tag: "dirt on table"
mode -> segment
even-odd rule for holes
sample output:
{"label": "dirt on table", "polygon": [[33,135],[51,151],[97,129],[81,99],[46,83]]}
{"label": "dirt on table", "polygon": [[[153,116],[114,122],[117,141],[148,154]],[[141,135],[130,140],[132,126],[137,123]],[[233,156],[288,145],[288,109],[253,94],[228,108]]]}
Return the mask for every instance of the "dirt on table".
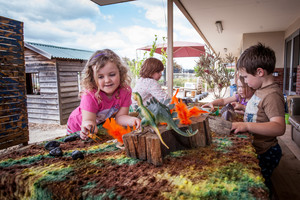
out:
{"label": "dirt on table", "polygon": [[[191,150],[177,151],[165,157],[163,166],[157,167],[144,161],[127,157],[125,151],[117,148],[114,142],[106,142],[112,139],[109,135],[101,135],[99,143],[92,141],[83,141],[78,138],[71,142],[63,142],[63,138],[57,139],[63,152],[63,156],[59,157],[50,156],[49,151],[45,149],[45,143],[29,145],[5,155],[0,155],[0,187],[6,190],[0,190],[0,198],[15,199],[29,198],[40,199],[165,199],[220,199],[224,198],[241,199],[267,199],[268,194],[262,180],[256,157],[251,146],[251,142],[247,136],[237,137],[233,136],[227,137],[214,137],[214,142],[209,146]],[[84,159],[73,160],[71,155],[74,150],[78,150],[84,153]]]}

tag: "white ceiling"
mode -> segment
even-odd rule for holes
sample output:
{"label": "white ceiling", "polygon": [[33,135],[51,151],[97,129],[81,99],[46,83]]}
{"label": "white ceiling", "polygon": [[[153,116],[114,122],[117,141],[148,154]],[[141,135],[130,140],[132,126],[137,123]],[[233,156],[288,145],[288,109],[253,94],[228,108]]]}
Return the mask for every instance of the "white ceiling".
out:
{"label": "white ceiling", "polygon": [[[269,32],[280,31],[285,31],[293,23],[300,18],[300,0],[178,0],[185,8],[216,52],[224,53],[224,48],[228,49],[227,53],[232,53],[236,56],[240,56],[240,49],[239,49],[242,39],[243,33]],[[219,35],[215,23],[217,21],[222,21],[223,28],[223,32]]]}

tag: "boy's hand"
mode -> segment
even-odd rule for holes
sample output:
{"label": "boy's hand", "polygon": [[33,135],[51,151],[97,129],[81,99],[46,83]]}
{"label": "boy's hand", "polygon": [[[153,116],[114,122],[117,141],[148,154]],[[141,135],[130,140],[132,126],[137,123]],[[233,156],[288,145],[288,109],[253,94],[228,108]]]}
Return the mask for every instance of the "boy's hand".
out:
{"label": "boy's hand", "polygon": [[242,122],[233,122],[232,125],[231,131],[235,132],[233,133],[236,134],[240,132],[247,132],[248,130],[248,123]]}

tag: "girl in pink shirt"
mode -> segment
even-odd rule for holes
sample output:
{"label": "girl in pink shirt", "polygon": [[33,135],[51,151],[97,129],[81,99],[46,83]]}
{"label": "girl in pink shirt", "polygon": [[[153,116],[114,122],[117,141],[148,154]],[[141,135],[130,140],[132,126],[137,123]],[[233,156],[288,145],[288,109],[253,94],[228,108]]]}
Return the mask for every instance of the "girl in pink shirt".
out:
{"label": "girl in pink shirt", "polygon": [[67,125],[67,133],[69,134],[80,130],[80,136],[83,140],[87,139],[88,130],[94,130],[95,133],[98,132],[97,124],[104,122],[107,118],[114,117],[118,124],[125,126],[131,126],[135,125],[138,129],[141,123],[139,119],[128,115],[129,107],[131,104],[131,97],[130,78],[127,73],[127,68],[122,64],[119,56],[109,49],[103,49],[105,50],[96,51],[87,62],[83,71],[83,75],[82,84],[83,90],[80,94],[81,100],[80,105],[70,114]]}

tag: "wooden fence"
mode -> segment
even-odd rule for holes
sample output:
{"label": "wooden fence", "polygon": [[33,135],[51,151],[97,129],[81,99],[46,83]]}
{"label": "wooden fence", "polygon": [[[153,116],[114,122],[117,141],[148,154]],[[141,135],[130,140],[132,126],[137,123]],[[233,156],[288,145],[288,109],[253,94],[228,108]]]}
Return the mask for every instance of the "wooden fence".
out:
{"label": "wooden fence", "polygon": [[26,85],[26,81],[24,57],[24,45],[23,26],[23,22],[17,21],[0,16],[0,84],[0,150],[14,145],[22,144],[27,145],[29,140],[28,121],[26,103],[26,95],[25,91]]}

